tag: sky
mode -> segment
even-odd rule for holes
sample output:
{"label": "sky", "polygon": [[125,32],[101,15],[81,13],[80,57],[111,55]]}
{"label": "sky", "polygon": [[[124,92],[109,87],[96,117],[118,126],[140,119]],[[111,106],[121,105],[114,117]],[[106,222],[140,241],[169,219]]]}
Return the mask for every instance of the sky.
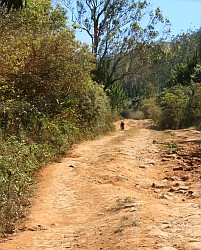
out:
{"label": "sky", "polygon": [[[159,6],[164,16],[169,19],[172,25],[171,29],[172,33],[171,34],[175,36],[179,34],[179,33],[186,32],[190,29],[192,30],[199,29],[201,26],[201,0],[148,0],[155,10]],[[87,35],[83,32],[80,33],[76,35],[77,39],[83,41],[81,42],[86,42],[90,43],[90,41]]]}
{"label": "sky", "polygon": [[172,25],[171,29],[173,35],[177,35],[183,31],[185,32],[190,29],[194,29],[192,30],[199,29],[201,26],[201,0],[149,0],[149,1],[154,8],[160,7],[161,11],[162,11],[163,15],[169,19]]}

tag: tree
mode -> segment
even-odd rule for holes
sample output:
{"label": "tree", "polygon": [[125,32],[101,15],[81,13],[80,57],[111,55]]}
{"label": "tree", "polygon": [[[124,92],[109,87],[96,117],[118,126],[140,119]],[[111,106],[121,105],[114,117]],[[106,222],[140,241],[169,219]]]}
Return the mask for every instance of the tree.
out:
{"label": "tree", "polygon": [[[92,52],[95,58],[96,64],[96,70],[93,72],[97,81],[105,86],[105,89],[117,81],[121,80],[127,76],[135,74],[138,69],[145,66],[151,58],[147,58],[148,55],[146,53],[148,44],[152,41],[156,40],[159,35],[159,33],[156,28],[162,25],[164,29],[169,23],[168,19],[164,18],[159,8],[154,11],[150,10],[150,5],[145,1],[115,0],[100,0],[96,1],[90,0],[82,0],[73,5],[72,0],[65,4],[72,11],[73,19],[73,25],[75,28],[79,28],[90,36],[92,44]],[[73,11],[76,7],[76,12]]]}
{"label": "tree", "polygon": [[[187,86],[191,84],[191,76],[194,75],[196,66],[199,64],[201,59],[200,54],[199,47],[201,43],[200,39],[201,31],[201,30],[198,30],[193,32],[191,31],[185,34],[181,34],[174,38],[169,44],[169,52],[170,50],[169,57],[166,61],[162,62],[161,65],[165,71],[163,75],[167,77],[164,80],[165,86],[168,87],[174,86],[178,84],[185,85]],[[164,67],[164,62],[167,66],[168,67]]]}

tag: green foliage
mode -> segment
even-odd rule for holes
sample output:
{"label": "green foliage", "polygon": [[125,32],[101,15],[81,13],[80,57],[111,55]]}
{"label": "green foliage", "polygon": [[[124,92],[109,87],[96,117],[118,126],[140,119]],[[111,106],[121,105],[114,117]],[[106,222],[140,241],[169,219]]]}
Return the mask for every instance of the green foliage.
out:
{"label": "green foliage", "polygon": [[[123,83],[129,94],[132,99],[142,100],[143,96],[143,89],[147,90],[147,83],[151,82],[159,91],[163,91],[164,88],[170,87],[179,84],[186,86],[192,83],[192,77],[195,73],[197,67],[199,67],[200,63],[199,45],[201,40],[200,37],[200,29],[195,31],[190,31],[185,34],[181,34],[167,41],[161,40],[160,41],[151,43],[147,50],[146,54],[148,54],[151,59],[146,67],[138,68],[135,75],[125,78]],[[200,82],[198,79],[196,82]]]}
{"label": "green foliage", "polygon": [[65,11],[58,7],[53,9],[49,0],[44,0],[40,1],[34,0],[29,2],[29,8],[15,12],[11,12],[7,13],[2,11],[0,14],[0,36],[1,42],[0,53],[1,55],[0,60],[1,66],[0,73],[7,77],[11,77],[11,74],[16,74],[23,69],[26,62],[27,57],[31,55],[33,57],[39,43],[46,37],[54,32],[55,33],[62,29],[68,29],[66,22]]}
{"label": "green foliage", "polygon": [[196,125],[200,126],[201,124],[201,83],[194,83],[190,89],[190,96],[188,104],[187,109],[188,116],[186,120],[187,125]]}
{"label": "green foliage", "polygon": [[[89,84],[88,89],[89,87],[88,93],[90,100],[91,100],[89,104],[89,101],[87,106],[86,104],[83,111],[83,104],[86,102],[80,98],[79,101],[79,106],[82,113],[82,116],[87,125],[91,124],[93,129],[95,133],[105,132],[106,130],[111,129],[111,122],[112,124],[111,115],[111,109],[110,102],[108,98],[105,94],[103,89],[95,83],[90,83],[89,81]],[[107,123],[109,127],[104,127]],[[89,116],[89,109],[91,110]],[[86,96],[83,95],[84,99]]]}
{"label": "green foliage", "polygon": [[[154,73],[147,72],[139,78],[137,78],[138,82],[142,81],[146,91],[151,94],[151,90],[145,86],[151,76],[154,75],[156,84],[158,87],[158,93],[154,99],[147,95],[140,94],[138,99],[148,98],[141,102],[141,107],[146,117],[152,118],[159,127],[164,128],[178,128],[186,126],[199,125],[200,123],[200,112],[201,108],[200,97],[201,68],[200,63],[200,44],[201,42],[200,37],[200,30],[194,32],[190,32],[186,34],[179,35],[170,42],[163,45],[167,53],[160,63],[157,68],[154,68]],[[142,86],[136,93],[140,93]],[[136,89],[139,85],[135,85]]]}
{"label": "green foliage", "polygon": [[0,0],[0,5],[7,8],[9,12],[11,9],[12,8],[17,10],[18,9],[20,9],[26,5],[26,0],[25,1],[21,0]]}
{"label": "green foliage", "polygon": [[200,83],[201,81],[201,62],[200,64],[196,64],[196,65],[193,69],[193,71],[191,75],[191,83]]}
{"label": "green foliage", "polygon": [[192,58],[188,60],[185,64],[183,63],[180,64],[176,66],[176,67],[173,71],[172,69],[172,74],[169,80],[169,84],[167,85],[174,86],[178,84],[186,85],[187,86],[191,84],[191,80],[193,77],[195,81],[201,81],[200,73],[199,72],[198,57],[197,55]]}
{"label": "green foliage", "polygon": [[183,126],[185,118],[185,113],[187,105],[188,99],[187,95],[185,94],[185,90],[181,87],[174,87],[165,92],[164,93],[164,94],[160,97],[159,102],[162,112],[162,116],[160,122],[160,127],[165,128],[171,128],[176,129],[182,126]]}
{"label": "green foliage", "polygon": [[35,159],[33,153],[31,156],[29,146],[23,142],[19,143],[13,135],[9,140],[5,141],[1,138],[0,155],[0,186],[1,190],[0,195],[0,231],[9,231],[13,229],[13,225],[16,219],[22,219],[24,207],[27,203],[28,194],[30,187],[33,181],[30,174],[33,171]]}
{"label": "green foliage", "polygon": [[168,55],[166,59],[161,62],[158,69],[158,73],[162,72],[161,76],[158,77],[161,81],[162,87],[169,87],[177,85],[175,84],[180,84],[186,86],[191,85],[191,77],[194,73],[195,69],[200,62],[200,58],[199,47],[201,43],[200,37],[201,31],[197,30],[195,31],[190,31],[185,34],[181,34],[176,37],[172,39],[172,41],[168,43]]}
{"label": "green foliage", "polygon": [[114,82],[106,91],[106,92],[110,98],[112,110],[113,110],[113,113],[121,113],[129,106],[130,102],[130,101],[124,89],[120,83],[118,82]]}
{"label": "green foliage", "polygon": [[155,123],[158,127],[164,129],[170,128],[175,129],[187,126],[197,125],[199,126],[201,122],[201,83],[195,83],[190,86],[184,87],[180,85],[167,89],[156,98],[146,99],[142,101],[140,107],[144,114],[146,118],[151,118]]}
{"label": "green foliage", "polygon": [[166,149],[167,153],[171,154],[176,153],[179,149],[180,148],[178,142],[174,141],[172,143],[168,143]]}
{"label": "green foliage", "polygon": [[23,217],[24,208],[28,201],[33,180],[33,172],[43,164],[57,160],[66,153],[72,144],[86,138],[93,138],[104,132],[112,129],[111,109],[109,100],[101,87],[91,80],[90,73],[93,68],[93,58],[87,46],[77,42],[74,38],[74,33],[67,27],[65,12],[60,6],[53,8],[48,0],[36,1],[28,1],[29,8],[17,11],[4,12],[1,8],[0,25],[0,38],[1,42],[0,51],[0,138],[1,142],[0,149],[0,231],[12,231],[15,222]]}
{"label": "green foliage", "polygon": [[145,99],[141,102],[140,109],[143,111],[145,118],[148,118],[153,120],[156,126],[159,126],[159,123],[161,119],[162,113],[162,111],[160,105],[157,103],[156,98],[152,98],[150,99]]}

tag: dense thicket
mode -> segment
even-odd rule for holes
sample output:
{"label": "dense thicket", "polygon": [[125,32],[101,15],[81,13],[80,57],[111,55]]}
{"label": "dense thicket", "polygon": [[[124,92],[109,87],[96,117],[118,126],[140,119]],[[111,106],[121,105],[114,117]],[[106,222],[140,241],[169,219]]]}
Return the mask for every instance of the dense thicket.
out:
{"label": "dense thicket", "polygon": [[0,100],[0,188],[0,231],[12,231],[15,221],[23,216],[23,208],[27,204],[30,187],[33,182],[32,175],[35,170],[43,164],[56,159],[65,154],[72,144],[81,139],[91,138],[112,128],[111,110],[109,100],[101,87],[91,79],[90,72],[93,68],[93,59],[87,47],[74,40],[74,33],[70,31],[66,23],[65,11],[59,6],[53,9],[49,1],[45,0],[37,1],[28,1],[30,7],[25,10],[13,11],[8,12],[1,8],[0,23]]}

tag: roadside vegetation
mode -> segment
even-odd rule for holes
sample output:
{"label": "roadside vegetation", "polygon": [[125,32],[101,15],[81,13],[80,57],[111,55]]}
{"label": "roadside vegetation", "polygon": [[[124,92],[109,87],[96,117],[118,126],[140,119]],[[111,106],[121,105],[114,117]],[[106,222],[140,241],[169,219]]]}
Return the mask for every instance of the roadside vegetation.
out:
{"label": "roadside vegetation", "polygon": [[[143,98],[140,104],[140,108],[144,113],[146,118],[150,118],[154,120],[158,128],[165,129],[169,128],[174,129],[195,126],[199,129],[201,128],[201,30],[187,33],[180,35],[168,43],[167,57],[161,62],[161,66],[158,67],[155,72],[157,79],[155,79],[157,86],[157,91],[153,91],[150,97],[150,92]],[[156,87],[152,83],[152,90]]]}
{"label": "roadside vegetation", "polygon": [[8,13],[2,7],[0,21],[0,38],[1,42],[0,51],[0,138],[1,142],[0,147],[0,232],[13,232],[15,221],[23,217],[24,209],[28,203],[31,187],[34,181],[32,177],[34,172],[41,166],[51,161],[55,161],[64,156],[73,143],[96,136],[113,129],[111,110],[109,100],[101,87],[91,79],[90,72],[93,68],[93,57],[86,46],[75,40],[74,34],[69,28],[66,23],[65,10],[59,7],[53,8],[49,1],[30,1],[29,6],[26,10],[12,11]]}
{"label": "roadside vegetation", "polygon": [[[5,1],[0,1],[0,101],[0,232],[14,232],[15,222],[24,217],[24,208],[28,205],[33,182],[33,173],[44,164],[58,160],[67,153],[73,143],[95,137],[113,129],[113,120],[122,116],[126,117],[134,111],[138,118],[152,118],[157,127],[163,129],[171,128],[175,129],[187,126],[201,126],[201,30],[189,32],[170,39],[169,33],[170,21],[163,16],[159,8],[152,10],[150,4],[146,1],[96,1],[63,1],[53,6],[49,0]],[[92,44],[91,49],[87,44],[83,44],[75,39],[76,30],[84,31],[91,38]],[[162,35],[156,28],[164,27]],[[68,17],[72,14],[72,20]]]}

